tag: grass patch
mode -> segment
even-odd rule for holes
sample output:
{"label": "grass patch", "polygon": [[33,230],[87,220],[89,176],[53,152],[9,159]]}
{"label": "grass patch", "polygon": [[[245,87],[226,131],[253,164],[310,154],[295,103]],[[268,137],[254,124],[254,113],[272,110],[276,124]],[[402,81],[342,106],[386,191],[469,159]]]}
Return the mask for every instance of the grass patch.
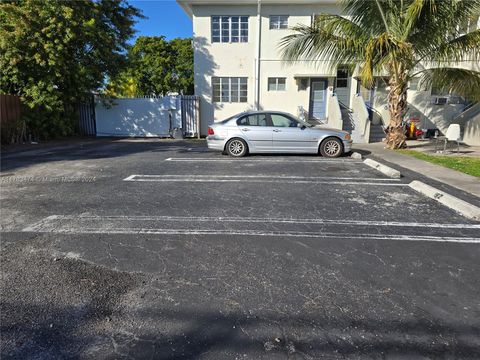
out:
{"label": "grass patch", "polygon": [[431,155],[416,151],[412,150],[397,150],[404,154],[412,156],[416,158],[436,164],[459,171],[473,176],[480,177],[480,158],[471,157],[451,156],[443,156]]}

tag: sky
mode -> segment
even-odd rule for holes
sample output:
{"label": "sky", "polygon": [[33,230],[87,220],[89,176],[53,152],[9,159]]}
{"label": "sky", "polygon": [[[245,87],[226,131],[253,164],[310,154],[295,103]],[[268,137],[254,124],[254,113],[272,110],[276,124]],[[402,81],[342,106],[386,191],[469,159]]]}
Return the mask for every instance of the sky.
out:
{"label": "sky", "polygon": [[131,41],[133,43],[138,36],[165,36],[168,41],[177,37],[192,37],[192,21],[178,4],[173,0],[129,0],[130,4],[142,10],[145,19],[140,19],[135,26],[137,32],[135,36]]}

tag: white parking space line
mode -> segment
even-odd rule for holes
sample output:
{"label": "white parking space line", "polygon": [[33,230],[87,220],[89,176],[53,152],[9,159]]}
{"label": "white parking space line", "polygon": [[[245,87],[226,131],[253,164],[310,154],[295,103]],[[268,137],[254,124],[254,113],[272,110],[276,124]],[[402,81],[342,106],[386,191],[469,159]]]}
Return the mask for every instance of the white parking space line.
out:
{"label": "white parking space line", "polygon": [[363,164],[363,161],[354,159],[339,158],[331,159],[326,158],[310,159],[271,159],[267,158],[257,159],[244,158],[240,159],[227,158],[223,159],[215,158],[168,158],[164,161],[179,162],[247,162],[270,163],[316,163],[329,162],[340,163],[359,164]]}
{"label": "white parking space line", "polygon": [[260,179],[256,180],[234,179],[210,179],[188,178],[180,178],[176,179],[137,179],[129,180],[127,181],[142,182],[189,182],[198,183],[202,182],[209,183],[207,182],[216,183],[246,183],[244,182],[253,183],[282,183],[305,184],[318,184],[341,185],[355,185],[378,186],[404,187],[408,187],[408,184],[396,183],[389,183],[352,181],[333,181],[321,180],[317,181],[311,180],[274,180]]}
{"label": "white parking space line", "polygon": [[134,181],[134,178],[137,177],[142,176],[143,175],[131,175],[126,178],[122,180],[126,181]]}
{"label": "white parking space line", "polygon": [[319,176],[311,177],[301,176],[279,175],[196,175],[171,175],[169,174],[151,175],[144,174],[146,175],[131,175],[123,180],[128,181],[135,180],[141,178],[149,179],[166,178],[181,178],[185,177],[194,178],[220,178],[233,179],[237,178],[246,179],[277,179],[300,180],[317,180],[321,179],[344,180],[348,180],[381,181],[400,181],[399,179],[381,178],[373,178],[351,177],[337,177]]}
{"label": "white parking space line", "polygon": [[390,186],[405,187],[409,185],[405,184],[399,183],[391,179],[363,178],[320,177],[307,177],[285,176],[260,176],[214,175],[131,175],[124,179],[124,181],[137,182],[189,182],[236,183],[286,183],[309,184],[351,185],[361,185]]}
{"label": "white parking space line", "polygon": [[272,223],[315,224],[350,225],[359,226],[399,227],[441,228],[450,229],[480,229],[480,224],[458,223],[429,223],[407,222],[385,221],[355,220],[310,218],[273,218],[251,217],[214,217],[202,216],[198,217],[192,216],[139,216],[117,215],[106,216],[86,215],[51,215],[34,224],[22,231],[31,231],[36,228],[40,228],[48,223],[64,220],[87,221],[96,221],[100,222],[109,221],[118,221],[122,222],[129,221],[147,221],[160,222],[164,221],[187,222],[207,222],[260,223],[265,224]]}

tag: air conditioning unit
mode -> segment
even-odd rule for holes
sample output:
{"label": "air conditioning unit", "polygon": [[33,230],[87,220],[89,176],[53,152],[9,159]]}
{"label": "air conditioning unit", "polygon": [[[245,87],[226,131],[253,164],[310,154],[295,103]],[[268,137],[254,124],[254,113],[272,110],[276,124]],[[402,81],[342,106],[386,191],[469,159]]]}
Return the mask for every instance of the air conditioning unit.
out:
{"label": "air conditioning unit", "polygon": [[444,105],[448,103],[448,97],[435,97],[434,102],[434,104],[439,105]]}

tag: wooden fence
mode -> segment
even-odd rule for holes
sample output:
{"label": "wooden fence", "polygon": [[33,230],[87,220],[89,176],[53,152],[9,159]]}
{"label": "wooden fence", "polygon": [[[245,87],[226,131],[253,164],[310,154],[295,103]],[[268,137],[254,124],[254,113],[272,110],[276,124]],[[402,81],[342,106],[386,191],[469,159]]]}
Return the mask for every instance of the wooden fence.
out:
{"label": "wooden fence", "polygon": [[25,124],[21,119],[21,107],[20,96],[0,94],[0,115],[1,141],[2,145],[26,141],[27,137],[27,130]]}
{"label": "wooden fence", "polygon": [[5,124],[9,122],[15,122],[21,118],[20,101],[20,97],[13,95],[8,95],[0,94],[0,124]]}

